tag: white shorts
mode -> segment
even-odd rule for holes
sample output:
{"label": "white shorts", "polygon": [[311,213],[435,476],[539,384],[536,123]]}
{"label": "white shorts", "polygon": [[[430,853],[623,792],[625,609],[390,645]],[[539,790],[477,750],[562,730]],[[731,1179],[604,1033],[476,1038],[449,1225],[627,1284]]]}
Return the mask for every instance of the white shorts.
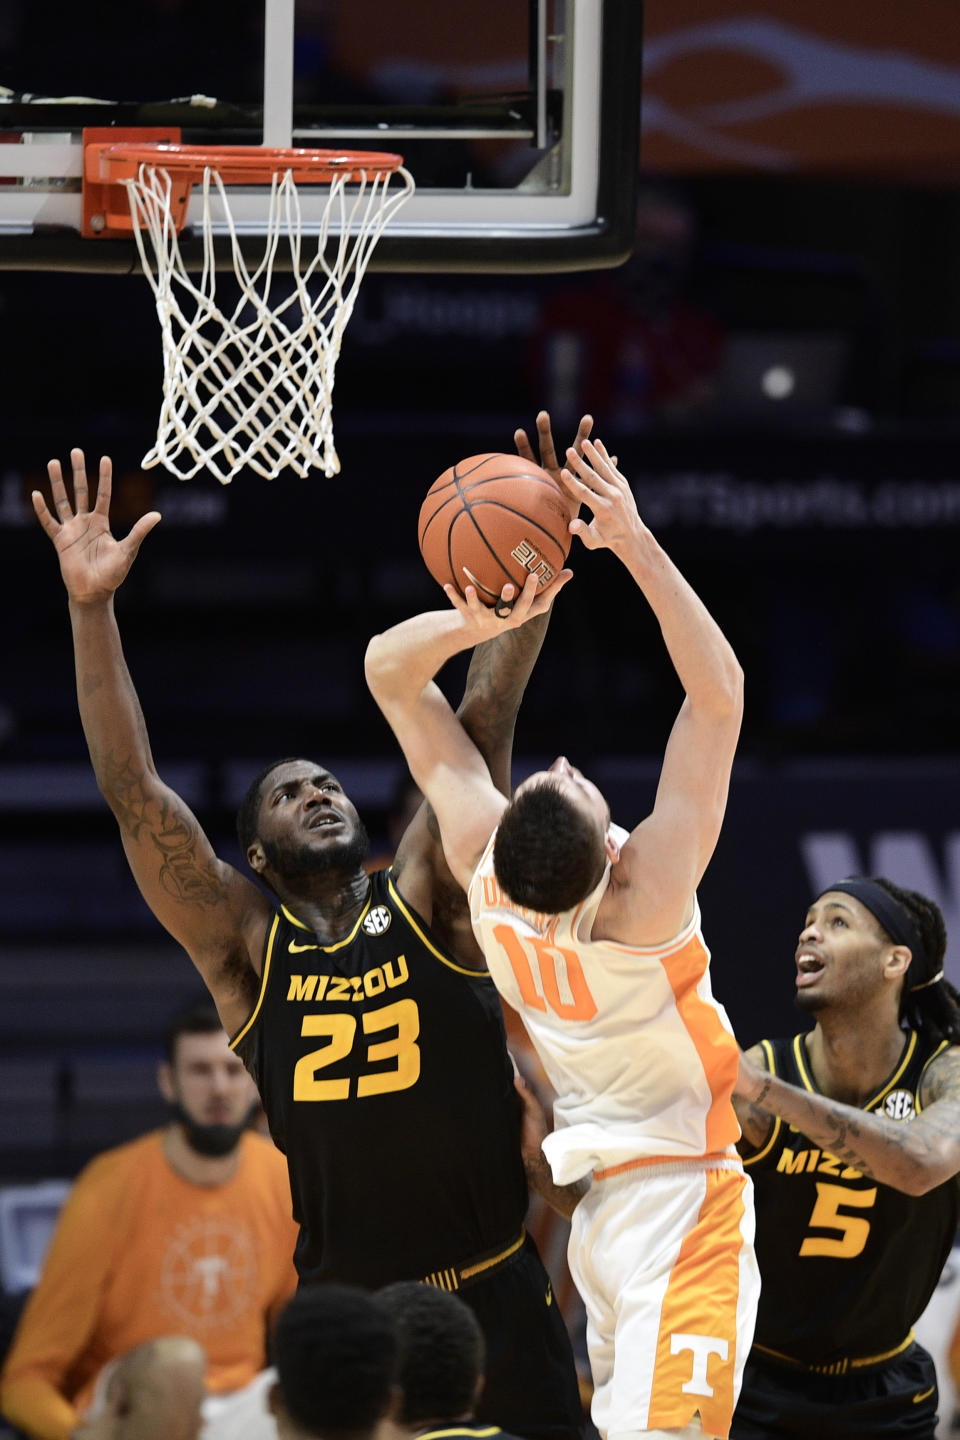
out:
{"label": "white shorts", "polygon": [[736,1156],[629,1166],[595,1181],[574,1212],[568,1252],[570,1269],[587,1312],[587,1341],[594,1386],[592,1419],[604,1440],[621,1440],[664,1430],[680,1431],[699,1420],[704,1436],[727,1437],[753,1335],[760,1284],[754,1248],[753,1188]]}

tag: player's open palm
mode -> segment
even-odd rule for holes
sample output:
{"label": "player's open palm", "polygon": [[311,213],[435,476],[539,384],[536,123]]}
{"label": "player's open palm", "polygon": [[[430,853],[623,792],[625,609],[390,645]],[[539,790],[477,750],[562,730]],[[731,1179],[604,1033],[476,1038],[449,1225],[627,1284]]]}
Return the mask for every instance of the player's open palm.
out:
{"label": "player's open palm", "polygon": [[608,548],[622,557],[627,553],[643,527],[629,483],[617,467],[615,457],[611,457],[602,442],[585,440],[582,455],[572,448],[567,451],[567,464],[561,472],[559,483],[580,505],[585,505],[592,513],[592,520],[577,518],[571,521],[570,529],[589,549]]}
{"label": "player's open palm", "polygon": [[71,504],[58,459],[48,463],[54,514],[48,507],[42,493],[34,491],[31,498],[37,519],[57,550],[63,581],[72,602],[88,603],[108,599],[124,580],[146,535],[161,518],[158,511],[148,512],[137,521],[124,539],[117,540],[110,531],[109,510],[112,487],[112,464],[108,456],[100,461],[96,501],[91,510],[84,456],[80,449],[72,449],[71,454],[74,500]]}

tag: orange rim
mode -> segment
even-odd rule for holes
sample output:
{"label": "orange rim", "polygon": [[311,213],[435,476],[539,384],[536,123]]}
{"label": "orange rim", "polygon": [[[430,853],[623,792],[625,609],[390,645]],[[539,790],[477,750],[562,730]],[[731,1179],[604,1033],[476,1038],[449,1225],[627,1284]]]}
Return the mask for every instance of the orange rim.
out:
{"label": "orange rim", "polygon": [[165,170],[192,183],[198,182],[206,169],[214,170],[225,184],[269,184],[274,175],[290,172],[294,180],[301,183],[328,183],[337,178],[360,178],[394,173],[403,165],[403,157],[392,153],[322,149],[239,146],[215,147],[166,143],[132,143],[96,144],[102,180],[112,183],[135,178],[142,165]]}

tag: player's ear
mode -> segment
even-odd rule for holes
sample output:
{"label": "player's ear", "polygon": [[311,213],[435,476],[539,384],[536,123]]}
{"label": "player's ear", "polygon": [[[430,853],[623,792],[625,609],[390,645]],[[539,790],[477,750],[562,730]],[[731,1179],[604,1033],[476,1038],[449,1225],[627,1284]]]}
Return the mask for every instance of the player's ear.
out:
{"label": "player's ear", "polygon": [[251,868],[256,873],[261,873],[266,864],[266,858],[259,841],[254,841],[248,848],[246,854],[247,861]]}
{"label": "player's ear", "polygon": [[885,970],[893,978],[899,978],[907,972],[912,960],[912,953],[907,946],[898,945],[891,948],[887,953],[884,963]]}
{"label": "player's ear", "polygon": [[161,1061],[157,1068],[157,1081],[158,1087],[164,1099],[170,1103],[174,1102],[176,1098],[172,1067],[168,1061]]}
{"label": "player's ear", "polygon": [[605,851],[606,857],[612,865],[618,863],[620,859],[621,847],[618,841],[614,838],[612,834],[608,831],[605,837]]}

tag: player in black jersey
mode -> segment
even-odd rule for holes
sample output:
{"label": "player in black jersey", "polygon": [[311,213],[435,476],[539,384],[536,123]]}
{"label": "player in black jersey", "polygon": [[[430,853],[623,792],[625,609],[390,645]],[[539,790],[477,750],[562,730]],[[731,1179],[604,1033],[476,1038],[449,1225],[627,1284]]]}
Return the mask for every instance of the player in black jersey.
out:
{"label": "player in black jersey", "polygon": [[881,879],[850,877],[826,889],[809,907],[796,952],[798,1006],[816,1019],[814,1029],[790,1039],[760,1042],[743,1056],[736,1100],[743,1131],[742,1153],[755,1190],[761,1293],[755,1336],[731,1433],[732,1440],[822,1437],[826,1440],[875,1440],[886,1435],[932,1440],[937,1422],[937,1386],[933,1361],[912,1336],[912,1327],[926,1306],[956,1236],[960,1210],[960,997],[942,973],[947,938],[941,912],[930,899]]}
{"label": "player in black jersey", "polygon": [[[517,1098],[499,1004],[473,935],[464,894],[449,873],[430,812],[422,806],[401,840],[392,869],[370,878],[364,867],[368,839],[358,813],[331,772],[306,758],[278,762],[255,779],[237,822],[246,857],[266,890],[217,857],[190,808],[157,775],[113,611],[113,597],[159,514],[145,514],[119,542],[109,532],[111,461],[102,459],[95,504],[91,504],[83,454],[73,450],[73,505],[55,460],[49,464],[54,514],[34,491],[36,516],[56,548],[70,607],[81,718],[97,781],[120,826],[128,863],[154,915],[187,951],[210,991],[225,1028],[257,1079],[271,1133],[286,1153],[300,1238],[296,1258],[302,1277],[380,1286],[399,1280],[425,1280],[458,1291],[479,1317],[488,1344],[488,1380],[481,1414],[531,1440],[572,1440],[582,1429],[582,1411],[572,1347],[539,1256],[523,1227],[527,1199]],[[508,793],[515,717],[543,636],[543,622],[504,634],[474,653],[460,713],[499,785]],[[541,465],[559,473],[548,415],[537,416]],[[576,1196],[549,1187],[549,1201],[570,1210]],[[534,458],[527,435],[516,431],[519,453]],[[593,422],[584,416],[575,442],[581,448]]]}

